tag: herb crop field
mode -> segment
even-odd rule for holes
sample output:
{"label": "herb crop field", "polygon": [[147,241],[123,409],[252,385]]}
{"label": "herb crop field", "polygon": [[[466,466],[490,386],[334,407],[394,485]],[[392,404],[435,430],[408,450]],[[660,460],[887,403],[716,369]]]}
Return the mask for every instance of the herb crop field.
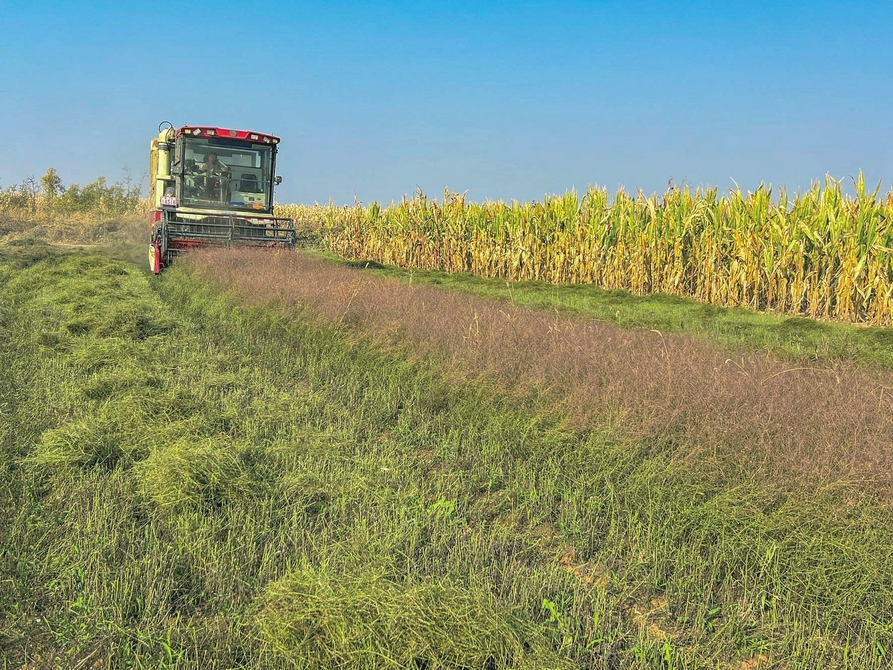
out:
{"label": "herb crop field", "polygon": [[686,668],[886,668],[893,660],[893,538],[890,440],[893,379],[880,328],[867,358],[864,348],[767,347],[739,322],[734,341],[707,335],[621,328],[575,314],[522,307],[543,298],[537,287],[518,286],[513,303],[421,283],[400,280],[305,255],[226,251],[190,255],[157,278],[105,250],[62,249],[19,238],[0,245],[0,652],[4,668]]}

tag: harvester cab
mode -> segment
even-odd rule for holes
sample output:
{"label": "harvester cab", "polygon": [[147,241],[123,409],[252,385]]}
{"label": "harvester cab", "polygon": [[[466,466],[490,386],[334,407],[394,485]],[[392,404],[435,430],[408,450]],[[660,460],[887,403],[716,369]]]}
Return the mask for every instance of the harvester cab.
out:
{"label": "harvester cab", "polygon": [[161,124],[158,136],[152,140],[150,150],[150,225],[152,229],[149,254],[150,267],[156,275],[183,251],[208,245],[246,245],[292,249],[296,241],[294,220],[274,216],[273,189],[282,179],[274,174],[279,138],[269,134],[207,126],[184,126],[177,129],[166,122]]}

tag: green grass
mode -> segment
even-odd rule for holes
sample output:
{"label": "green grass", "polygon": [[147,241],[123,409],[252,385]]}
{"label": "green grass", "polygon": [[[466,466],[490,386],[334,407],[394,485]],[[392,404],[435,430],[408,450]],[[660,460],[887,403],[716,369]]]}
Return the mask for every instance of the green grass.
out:
{"label": "green grass", "polygon": [[893,528],[887,506],[860,488],[841,483],[810,490],[794,482],[761,479],[738,462],[677,463],[673,441],[633,444],[606,429],[574,432],[552,412],[517,405],[496,390],[448,381],[423,362],[412,364],[343,329],[313,325],[296,311],[245,306],[190,277],[180,265],[157,278],[99,251],[58,251],[45,245],[20,242],[0,247],[0,642],[4,667],[225,668],[735,668],[748,659],[766,657],[765,667],[889,668],[893,646]]}
{"label": "green grass", "polygon": [[588,317],[630,329],[658,330],[664,333],[684,333],[712,340],[726,347],[767,351],[780,356],[826,363],[847,360],[866,365],[893,368],[893,328],[867,327],[757,312],[743,308],[727,308],[701,303],[685,298],[660,294],[640,296],[621,290],[604,290],[593,285],[571,284],[558,285],[539,281],[510,282],[500,279],[489,279],[465,273],[457,274],[383,266],[375,262],[346,261],[331,254],[319,254],[327,259],[380,276],[394,277],[402,281],[440,286],[533,308],[552,310]]}

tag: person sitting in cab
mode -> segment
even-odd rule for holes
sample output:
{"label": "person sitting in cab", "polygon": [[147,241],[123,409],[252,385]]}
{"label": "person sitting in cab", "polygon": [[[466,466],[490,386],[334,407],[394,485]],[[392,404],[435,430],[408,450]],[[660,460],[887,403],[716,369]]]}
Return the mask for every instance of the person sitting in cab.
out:
{"label": "person sitting in cab", "polygon": [[212,152],[206,155],[204,165],[197,165],[192,169],[195,176],[195,185],[198,190],[199,197],[214,201],[227,201],[229,197],[231,170],[219,160],[216,154]]}
{"label": "person sitting in cab", "polygon": [[196,167],[196,172],[201,173],[203,172],[210,176],[221,176],[230,174],[230,169],[223,163],[219,160],[216,154],[212,152],[207,155],[203,166]]}

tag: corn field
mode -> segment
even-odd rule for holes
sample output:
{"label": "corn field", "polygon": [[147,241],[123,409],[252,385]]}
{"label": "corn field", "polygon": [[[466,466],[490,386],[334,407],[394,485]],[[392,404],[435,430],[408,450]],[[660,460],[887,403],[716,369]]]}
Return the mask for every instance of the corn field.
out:
{"label": "corn field", "polygon": [[402,266],[520,280],[594,284],[607,289],[624,289],[637,294],[665,293],[723,306],[740,306],[787,314],[888,326],[893,324],[893,192],[881,197],[867,190],[861,173],[855,183],[855,196],[845,195],[840,182],[829,178],[792,197],[783,189],[774,198],[771,187],[720,196],[717,190],[672,189],[660,196],[630,195],[620,190],[611,201],[605,189],[591,188],[580,198],[575,191],[533,203],[467,203],[464,196],[447,192],[441,203],[421,195],[387,207],[326,208],[322,237],[327,247],[340,256]]}

